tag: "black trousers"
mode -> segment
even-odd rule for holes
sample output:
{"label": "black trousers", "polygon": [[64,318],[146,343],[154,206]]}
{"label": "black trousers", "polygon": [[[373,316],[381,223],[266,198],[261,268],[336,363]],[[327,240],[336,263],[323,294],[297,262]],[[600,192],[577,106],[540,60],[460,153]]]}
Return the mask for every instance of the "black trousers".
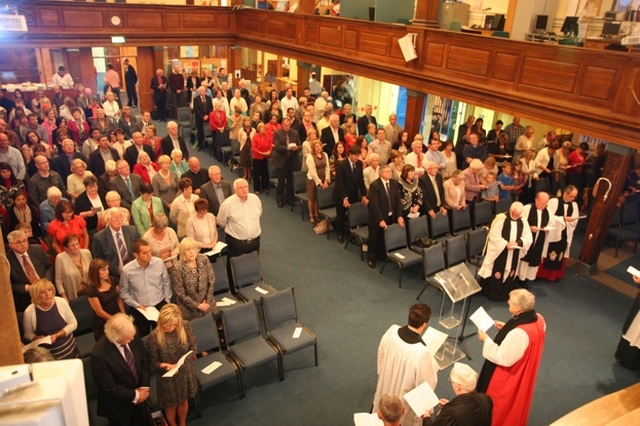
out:
{"label": "black trousers", "polygon": [[[379,223],[374,224],[370,223],[369,226],[369,247],[367,256],[368,260],[384,260],[386,256],[384,234],[384,229],[380,227]],[[393,223],[394,219],[393,215],[389,215],[385,220],[386,224],[389,225]]]}
{"label": "black trousers", "polygon": [[154,100],[154,103],[156,107],[156,120],[166,120],[168,116],[167,105],[166,107],[167,101],[167,93],[164,91],[156,91],[153,96]]}
{"label": "black trousers", "polygon": [[277,177],[276,198],[278,203],[282,203],[286,201],[288,203],[294,203],[293,174],[293,169],[290,161],[286,161],[284,164],[282,169],[276,169]]}
{"label": "black trousers", "polygon": [[256,160],[258,159],[253,159],[253,179],[254,191],[268,190],[270,183],[268,165],[268,159]]}
{"label": "black trousers", "polygon": [[136,404],[133,412],[129,415],[118,415],[118,413],[112,413],[115,417],[108,417],[109,423],[110,426],[147,426],[150,424],[149,413],[147,402],[145,402],[140,404]]}
{"label": "black trousers", "polygon": [[[140,312],[136,308],[130,307],[129,310],[134,319],[134,323],[140,335],[140,337],[144,337],[150,333],[152,325],[155,325],[155,322],[150,321]],[[159,311],[166,303],[165,299],[160,302],[154,306]]]}
{"label": "black trousers", "polygon": [[[199,149],[203,149],[204,145],[204,126],[205,124],[202,118],[196,116],[195,121],[197,132],[198,147]],[[206,125],[210,125],[207,122]]]}
{"label": "black trousers", "polygon": [[228,234],[227,234],[225,239],[227,244],[227,254],[228,258],[233,257],[239,256],[243,254],[250,253],[254,251],[259,250],[260,244],[260,237],[250,240],[240,240],[235,238]]}
{"label": "black trousers", "polygon": [[134,85],[127,84],[126,87],[126,91],[128,99],[128,106],[137,106],[138,104],[138,100],[135,83]]}

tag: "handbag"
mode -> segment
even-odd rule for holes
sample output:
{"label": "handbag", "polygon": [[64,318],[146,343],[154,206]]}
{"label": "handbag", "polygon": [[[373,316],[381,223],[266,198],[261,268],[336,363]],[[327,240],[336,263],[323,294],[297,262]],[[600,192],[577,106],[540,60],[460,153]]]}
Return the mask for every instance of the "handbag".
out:
{"label": "handbag", "polygon": [[415,240],[414,245],[421,248],[428,248],[434,245],[438,244],[437,240],[425,237],[420,237]]}

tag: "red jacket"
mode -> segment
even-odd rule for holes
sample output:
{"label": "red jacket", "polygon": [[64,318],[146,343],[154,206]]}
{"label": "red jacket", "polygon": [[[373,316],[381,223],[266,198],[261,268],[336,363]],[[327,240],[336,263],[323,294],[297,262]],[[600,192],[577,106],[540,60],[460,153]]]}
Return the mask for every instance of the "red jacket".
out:
{"label": "red jacket", "polygon": [[209,121],[212,131],[212,132],[216,132],[218,128],[226,129],[228,123],[225,111],[221,109],[220,111],[214,111],[209,114]]}

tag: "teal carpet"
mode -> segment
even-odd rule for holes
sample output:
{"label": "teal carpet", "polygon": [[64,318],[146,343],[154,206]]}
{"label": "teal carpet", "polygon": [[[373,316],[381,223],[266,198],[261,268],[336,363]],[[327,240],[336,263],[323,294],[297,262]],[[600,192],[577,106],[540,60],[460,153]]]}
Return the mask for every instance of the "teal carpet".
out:
{"label": "teal carpet", "polygon": [[[244,374],[247,398],[240,400],[232,382],[208,390],[202,397],[203,417],[199,420],[190,415],[189,425],[351,425],[353,413],[370,410],[376,383],[376,357],[379,340],[390,324],[405,324],[408,310],[423,286],[421,266],[412,267],[404,272],[402,289],[398,289],[396,267],[389,264],[383,275],[360,261],[359,248],[351,245],[347,251],[337,243],[333,234],[330,240],[314,234],[309,223],[300,219],[299,204],[292,213],[288,208],[277,209],[273,190],[270,196],[260,195],[263,205],[261,252],[263,275],[268,283],[280,289],[290,286],[295,287],[300,320],[318,335],[319,367],[314,367],[312,347],[284,357],[285,381],[278,382],[275,362]],[[626,387],[638,381],[638,374],[618,367],[613,356],[620,336],[620,329],[633,300],[586,277],[570,275],[560,283],[532,283],[532,290],[537,298],[537,309],[547,320],[547,337],[529,422],[531,426],[546,425],[587,402]],[[507,303],[496,303],[479,296],[473,299],[471,309],[483,305],[494,319],[508,320]],[[472,360],[465,360],[479,372],[482,364],[481,343],[474,336],[464,340]],[[441,297],[435,289],[429,288],[420,299],[435,311],[431,323],[436,326]],[[447,370],[439,372],[438,397],[453,398]],[[212,163],[208,156],[196,153],[203,161],[203,167]],[[231,181],[237,177],[224,167],[223,174]]]}

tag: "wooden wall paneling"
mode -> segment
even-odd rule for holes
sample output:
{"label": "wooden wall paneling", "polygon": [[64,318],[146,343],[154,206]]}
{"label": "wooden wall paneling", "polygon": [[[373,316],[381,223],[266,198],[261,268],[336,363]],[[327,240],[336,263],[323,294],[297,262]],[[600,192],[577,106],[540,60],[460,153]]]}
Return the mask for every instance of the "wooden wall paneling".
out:
{"label": "wooden wall paneling", "polygon": [[427,95],[411,90],[407,94],[407,103],[405,123],[405,129],[409,134],[410,141],[413,136],[419,133],[423,118],[423,113]]}

